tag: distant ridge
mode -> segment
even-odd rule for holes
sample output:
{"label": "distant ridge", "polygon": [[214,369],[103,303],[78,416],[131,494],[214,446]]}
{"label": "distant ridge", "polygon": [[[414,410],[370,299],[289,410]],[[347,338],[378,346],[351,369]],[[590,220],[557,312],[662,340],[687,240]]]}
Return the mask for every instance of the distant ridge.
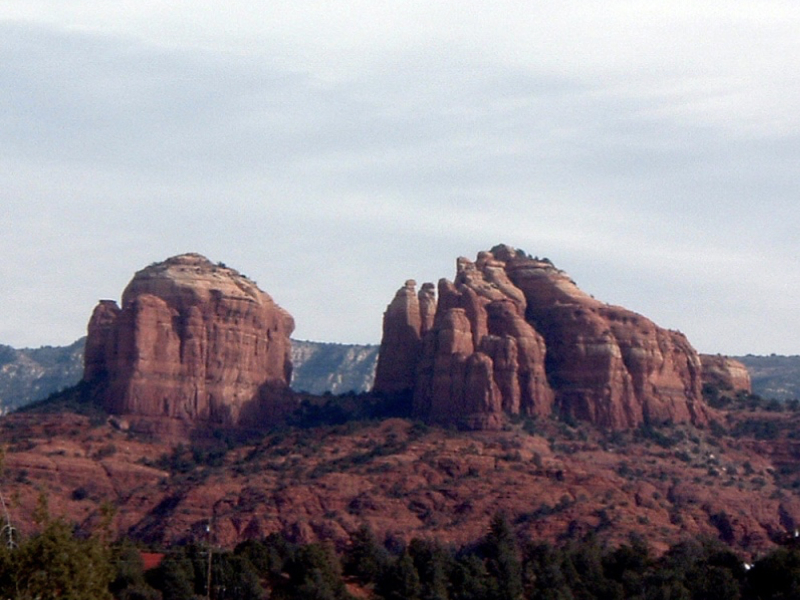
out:
{"label": "distant ridge", "polygon": [[34,401],[45,398],[52,393],[76,384],[81,378],[83,371],[83,357],[85,341],[84,336],[67,346],[45,346],[34,349],[30,348],[16,349],[10,346],[0,345],[0,412],[5,413]]}
{"label": "distant ridge", "polygon": [[299,392],[306,392],[320,395],[325,393],[342,394],[350,392],[361,393],[371,390],[374,380],[379,348],[377,345],[354,345],[292,340],[292,354],[293,372],[291,382],[292,389]]}
{"label": "distant ridge", "polygon": [[750,355],[734,357],[746,366],[750,374],[754,393],[766,398],[771,398],[782,400],[800,399],[800,355],[786,356],[773,354],[768,356],[760,356]]}

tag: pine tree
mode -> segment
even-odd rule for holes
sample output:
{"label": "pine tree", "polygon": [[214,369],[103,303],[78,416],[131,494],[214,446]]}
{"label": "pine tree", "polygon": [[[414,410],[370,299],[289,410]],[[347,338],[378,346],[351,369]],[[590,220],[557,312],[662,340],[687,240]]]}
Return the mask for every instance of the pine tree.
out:
{"label": "pine tree", "polygon": [[406,550],[386,571],[384,575],[378,582],[377,591],[380,596],[386,600],[420,600],[420,595],[422,588],[418,574],[412,558]]}
{"label": "pine tree", "polygon": [[21,544],[19,548],[8,553],[6,557],[9,577],[5,578],[2,596],[21,598],[88,600],[111,600],[109,586],[114,576],[108,548],[95,538],[79,539],[74,536],[71,526],[60,519],[48,520],[41,533]]}
{"label": "pine tree", "polygon": [[492,520],[489,532],[482,545],[482,550],[487,561],[487,571],[497,580],[497,600],[520,600],[523,592],[521,563],[519,557],[515,536],[510,524],[504,515],[498,514]]}
{"label": "pine tree", "polygon": [[344,570],[346,574],[354,576],[364,583],[376,583],[388,565],[389,557],[385,549],[378,544],[373,533],[367,526],[363,524],[351,537],[351,544],[346,553],[344,563]]}

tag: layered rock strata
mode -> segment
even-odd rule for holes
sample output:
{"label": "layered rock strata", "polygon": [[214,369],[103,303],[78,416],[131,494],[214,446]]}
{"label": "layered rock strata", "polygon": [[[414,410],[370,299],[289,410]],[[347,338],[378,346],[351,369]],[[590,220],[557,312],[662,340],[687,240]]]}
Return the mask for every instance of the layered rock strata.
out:
{"label": "layered rock strata", "polygon": [[102,384],[102,400],[109,412],[118,414],[177,419],[191,423],[205,422],[236,426],[258,424],[280,409],[291,376],[290,335],[294,327],[293,319],[252,281],[234,270],[195,254],[184,254],[150,266],[136,273],[123,293],[121,307],[109,300],[101,301],[95,309],[88,326],[85,361],[84,381]]}
{"label": "layered rock strata", "polygon": [[703,383],[708,384],[722,391],[752,393],[751,378],[746,366],[738,360],[722,355],[716,355],[700,354],[703,371]]}
{"label": "layered rock strata", "polygon": [[[662,329],[645,317],[623,308],[604,304],[580,290],[569,277],[546,260],[535,259],[507,246],[497,246],[490,252],[481,252],[475,262],[459,257],[455,281],[439,280],[435,315],[430,325],[422,326],[421,296],[433,288],[429,283],[415,300],[413,280],[406,284],[384,314],[384,332],[374,390],[386,393],[411,392],[415,414],[436,422],[457,423],[476,428],[498,428],[507,415],[545,416],[554,412],[610,429],[632,428],[646,422],[704,422],[707,417],[701,397],[701,362],[697,353],[682,333]],[[411,343],[398,344],[399,335],[391,335],[403,326]]]}

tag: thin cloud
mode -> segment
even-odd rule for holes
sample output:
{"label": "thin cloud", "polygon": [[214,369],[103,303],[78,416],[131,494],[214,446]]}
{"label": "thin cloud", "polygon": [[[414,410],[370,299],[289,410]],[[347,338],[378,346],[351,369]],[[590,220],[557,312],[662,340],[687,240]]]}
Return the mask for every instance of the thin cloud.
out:
{"label": "thin cloud", "polygon": [[[380,335],[380,313],[403,280],[453,277],[454,259],[505,242],[551,258],[598,298],[630,307],[684,332],[703,350],[730,352],[794,352],[800,323],[784,299],[797,280],[793,239],[798,223],[796,167],[800,158],[797,106],[800,84],[791,61],[798,51],[797,16],[779,1],[768,12],[740,2],[723,13],[680,1],[666,9],[617,1],[596,6],[573,1],[535,10],[521,2],[465,3],[458,11],[416,2],[334,5],[249,7],[233,2],[223,11],[209,3],[117,3],[102,10],[92,1],[61,4],[10,1],[0,13],[0,166],[0,184],[5,194],[0,248],[9,258],[0,272],[5,281],[0,342],[21,345],[69,342],[80,334],[97,297],[117,297],[135,269],[182,251],[199,251],[248,273],[296,317],[300,337],[341,342],[376,342]],[[737,313],[748,322],[738,330],[730,324]]]}

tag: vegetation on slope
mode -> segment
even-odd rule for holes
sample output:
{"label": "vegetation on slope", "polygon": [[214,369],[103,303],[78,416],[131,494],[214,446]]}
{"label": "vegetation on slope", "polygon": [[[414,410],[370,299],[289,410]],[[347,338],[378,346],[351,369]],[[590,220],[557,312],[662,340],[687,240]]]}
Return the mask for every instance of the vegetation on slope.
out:
{"label": "vegetation on slope", "polygon": [[[800,405],[706,388],[707,400],[716,412],[708,428],[662,425],[625,432],[602,432],[582,424],[554,419],[516,421],[500,432],[466,432],[432,427],[400,417],[403,401],[367,396],[307,397],[288,424],[254,437],[239,439],[219,430],[174,446],[116,426],[92,405],[89,390],[80,385],[0,421],[0,438],[8,450],[2,486],[14,519],[26,533],[17,550],[3,553],[0,581],[20,591],[21,575],[44,549],[64,545],[63,560],[75,552],[98,563],[76,567],[96,573],[116,598],[190,598],[208,593],[208,547],[212,545],[211,598],[369,598],[384,599],[583,598],[791,598],[798,585],[800,557],[785,535],[798,525],[797,495],[800,479],[795,453]],[[130,542],[96,551],[98,514],[108,501],[117,507],[115,530],[166,553],[161,566],[146,572]],[[22,526],[37,495],[46,494],[63,517],[53,529]],[[37,591],[15,597],[59,597],[60,591]],[[61,597],[104,597],[96,589]],[[766,530],[761,528],[772,510],[775,522]]]}
{"label": "vegetation on slope", "polygon": [[781,400],[800,399],[800,356],[783,356],[774,354],[769,356],[760,356],[748,355],[741,357],[737,357],[747,368],[751,376],[753,391],[759,395],[768,398],[775,398]]}

